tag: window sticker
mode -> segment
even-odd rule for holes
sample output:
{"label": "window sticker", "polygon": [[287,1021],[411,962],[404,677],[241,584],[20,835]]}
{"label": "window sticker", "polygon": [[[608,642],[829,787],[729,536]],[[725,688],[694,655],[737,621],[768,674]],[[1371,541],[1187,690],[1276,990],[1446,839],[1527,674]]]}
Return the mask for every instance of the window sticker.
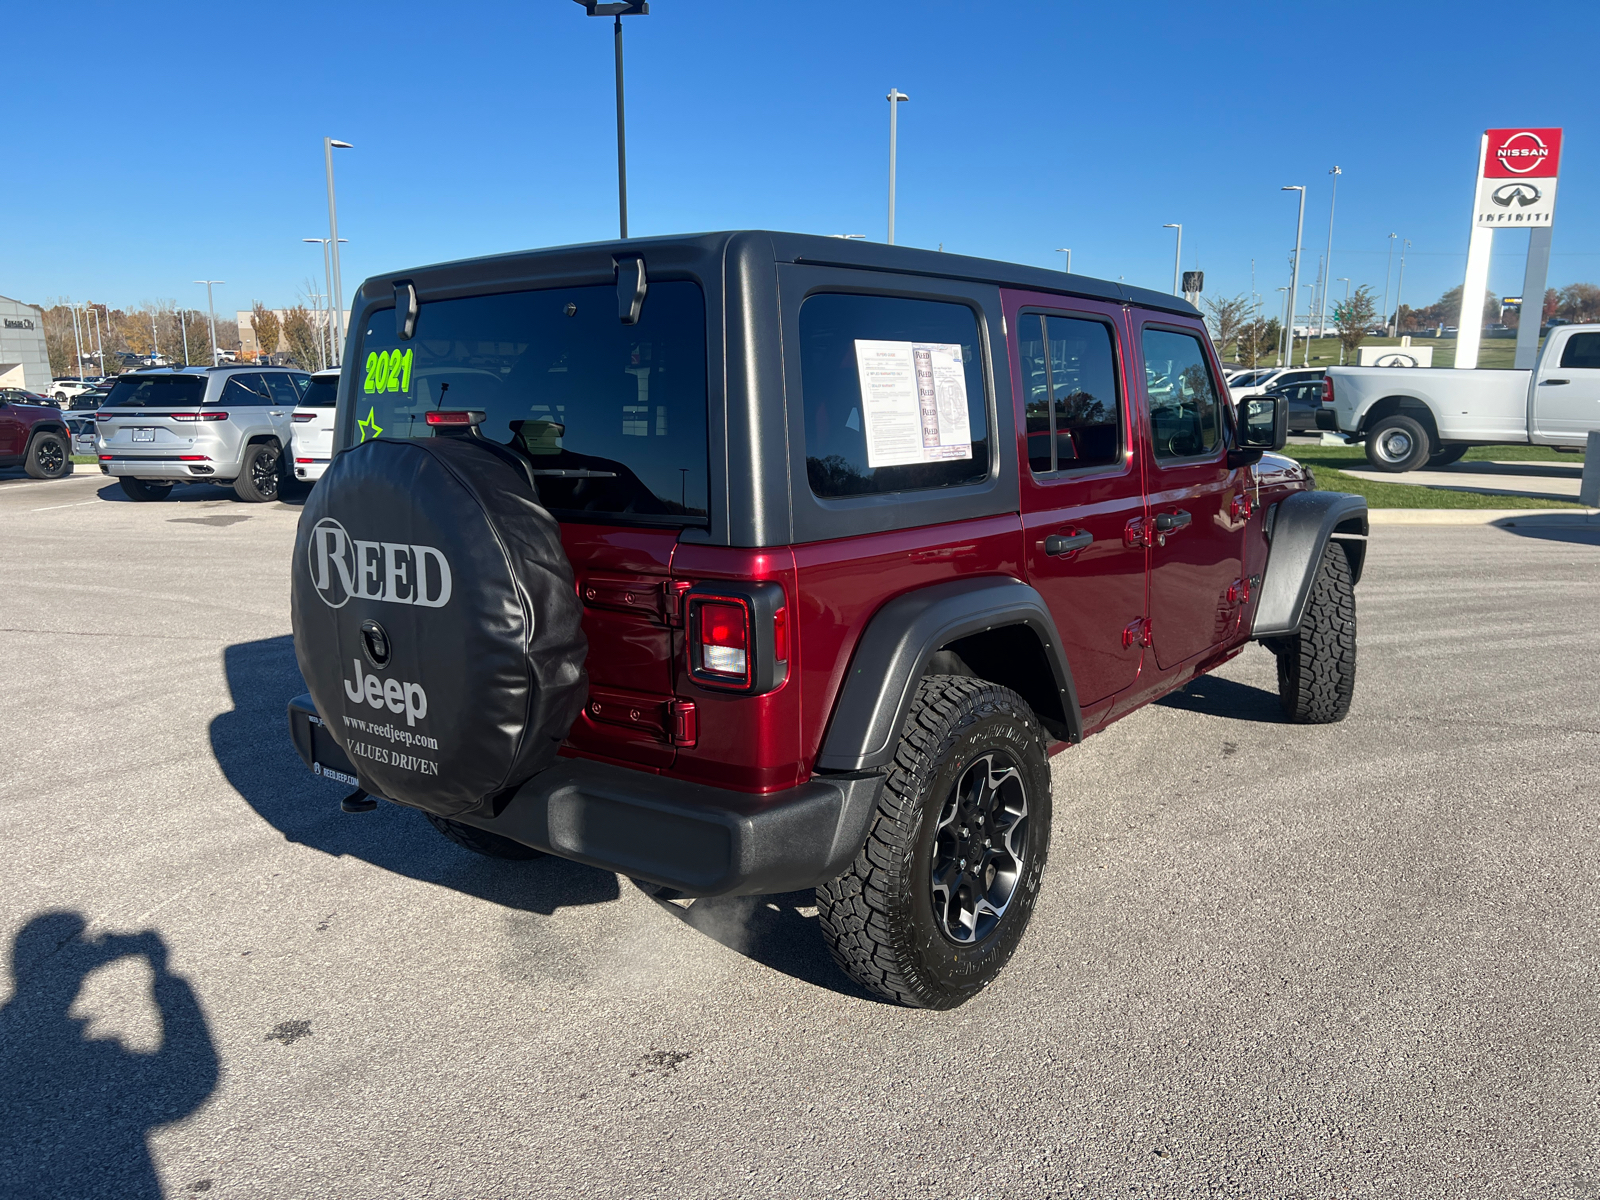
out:
{"label": "window sticker", "polygon": [[393,392],[409,393],[413,360],[413,350],[368,353],[365,365],[366,373],[363,389],[365,393],[376,393]]}
{"label": "window sticker", "polygon": [[958,344],[926,343],[856,339],[855,344],[869,468],[972,458],[962,347]]}

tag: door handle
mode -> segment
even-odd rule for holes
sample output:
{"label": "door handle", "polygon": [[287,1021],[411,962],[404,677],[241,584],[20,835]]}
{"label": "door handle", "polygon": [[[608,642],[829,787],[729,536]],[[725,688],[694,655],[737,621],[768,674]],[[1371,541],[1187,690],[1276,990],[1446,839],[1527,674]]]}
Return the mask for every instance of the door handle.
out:
{"label": "door handle", "polygon": [[1053,535],[1046,537],[1043,544],[1047,555],[1054,556],[1074,553],[1087,547],[1094,542],[1093,535],[1087,532],[1080,532],[1069,536]]}
{"label": "door handle", "polygon": [[1177,531],[1189,525],[1192,519],[1189,512],[1181,510],[1175,512],[1157,514],[1155,518],[1155,527],[1158,533],[1168,533]]}
{"label": "door handle", "polygon": [[270,410],[270,416],[283,416],[283,411],[281,410]]}
{"label": "door handle", "polygon": [[1567,379],[1552,379],[1545,379],[1540,381],[1540,386],[1568,385],[1570,381]]}

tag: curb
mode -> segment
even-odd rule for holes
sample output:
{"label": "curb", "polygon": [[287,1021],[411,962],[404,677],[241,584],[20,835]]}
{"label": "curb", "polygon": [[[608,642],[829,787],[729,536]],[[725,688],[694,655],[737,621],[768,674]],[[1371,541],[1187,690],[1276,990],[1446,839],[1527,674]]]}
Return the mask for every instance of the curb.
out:
{"label": "curb", "polygon": [[1520,522],[1544,525],[1592,525],[1600,529],[1600,511],[1565,508],[1557,509],[1369,509],[1369,525],[1508,525]]}

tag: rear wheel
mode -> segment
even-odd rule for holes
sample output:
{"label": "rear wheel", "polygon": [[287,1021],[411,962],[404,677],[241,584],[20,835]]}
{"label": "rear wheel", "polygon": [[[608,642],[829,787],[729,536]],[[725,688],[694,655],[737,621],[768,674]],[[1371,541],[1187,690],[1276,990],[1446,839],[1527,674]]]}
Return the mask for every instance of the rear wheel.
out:
{"label": "rear wheel", "polygon": [[278,495],[281,454],[278,448],[270,444],[262,443],[246,447],[240,472],[233,484],[237,496],[243,501],[255,503],[274,501]]}
{"label": "rear wheel", "polygon": [[1334,723],[1346,717],[1353,695],[1356,665],[1356,618],[1352,576],[1347,556],[1340,544],[1330,541],[1325,547],[1298,632],[1266,643],[1277,656],[1280,704],[1293,723]]}
{"label": "rear wheel", "polygon": [[1426,428],[1415,418],[1402,414],[1394,414],[1377,421],[1368,432],[1365,445],[1367,459],[1374,469],[1390,473],[1406,472],[1420,468],[1430,457],[1433,452],[1432,439]]}
{"label": "rear wheel", "polygon": [[1471,447],[1459,444],[1446,446],[1430,456],[1427,463],[1428,468],[1436,468],[1450,465],[1460,460]]}
{"label": "rear wheel", "polygon": [[131,499],[137,501],[156,501],[165,499],[171,492],[173,484],[169,483],[140,480],[132,477],[121,477],[118,482],[125,494]]}
{"label": "rear wheel", "polygon": [[51,432],[42,432],[32,437],[25,460],[25,472],[34,479],[56,479],[71,473],[70,451],[64,436]]}
{"label": "rear wheel", "polygon": [[867,842],[845,873],[817,890],[819,922],[838,966],[878,997],[908,1006],[946,1009],[961,1004],[993,981],[1014,953],[1032,913],[1046,861],[1051,823],[1050,778],[1043,731],[1026,703],[1015,692],[980,679],[936,674],[922,681],[903,730]]}
{"label": "rear wheel", "polygon": [[482,830],[476,827],[428,813],[423,814],[447,839],[468,850],[481,855],[498,859],[527,861],[544,857],[543,852],[505,837]]}

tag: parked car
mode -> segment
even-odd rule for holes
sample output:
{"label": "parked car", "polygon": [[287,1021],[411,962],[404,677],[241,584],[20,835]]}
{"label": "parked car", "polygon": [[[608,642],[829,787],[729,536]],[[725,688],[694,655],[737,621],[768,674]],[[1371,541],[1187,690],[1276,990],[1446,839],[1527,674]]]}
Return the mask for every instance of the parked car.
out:
{"label": "parked car", "polygon": [[338,384],[340,373],[338,367],[313,373],[300,403],[294,411],[292,450],[295,477],[300,481],[313,482],[321,477],[332,457]]}
{"label": "parked car", "polygon": [[51,398],[59,402],[67,401],[89,390],[94,386],[97,381],[85,378],[73,377],[61,377],[53,380],[49,392]]}
{"label": "parked car", "polygon": [[97,453],[96,444],[96,421],[93,415],[75,415],[68,412],[65,416],[65,423],[69,432],[71,453],[75,457],[95,457]]}
{"label": "parked car", "polygon": [[97,414],[97,452],[102,473],[117,477],[125,494],[142,501],[166,499],[175,483],[230,483],[241,499],[254,502],[273,501],[288,465],[283,454],[292,437],[292,414],[309,379],[306,373],[282,368],[159,368],[120,375]]}
{"label": "parked car", "polygon": [[56,402],[45,396],[24,389],[12,388],[0,388],[0,402],[35,405],[54,409],[58,408]]}
{"label": "parked car", "polygon": [[1582,447],[1591,431],[1600,429],[1600,324],[1568,324],[1550,330],[1533,370],[1426,369],[1335,366],[1328,371],[1333,403],[1321,415],[1321,428],[1338,431],[1364,443],[1368,461],[1377,471],[1400,472],[1454,463],[1475,445],[1522,444]]}
{"label": "parked car", "polygon": [[1282,395],[1288,403],[1288,430],[1292,433],[1317,433],[1318,414],[1322,411],[1327,387],[1325,378],[1272,385],[1265,394]]}
{"label": "parked car", "polygon": [[877,997],[948,1009],[989,985],[1016,949],[1042,885],[1052,817],[1050,756],[1261,641],[1277,656],[1280,697],[1292,721],[1338,721],[1352,697],[1356,648],[1353,591],[1365,554],[1362,498],[1317,490],[1301,466],[1281,456],[1288,405],[1278,396],[1229,403],[1201,314],[1179,297],[1037,268],[817,236],[746,232],[623,241],[492,257],[368,278],[352,300],[352,355],[338,386],[337,452],[301,514],[291,570],[295,653],[310,691],[290,705],[291,739],[314,773],[353,787],[345,811],[369,811],[381,797],[424,812],[447,838],[503,859],[555,854],[623,873],[668,896],[764,894],[816,887],[819,926],[841,968]]}
{"label": "parked car", "polygon": [[7,395],[0,395],[0,468],[23,467],[28,475],[37,479],[58,478],[71,473],[69,434],[60,410],[30,393],[20,393],[25,399],[12,398],[17,389],[7,389]]}
{"label": "parked car", "polygon": [[1253,378],[1230,381],[1228,386],[1231,397],[1235,400],[1251,394],[1260,394],[1298,383],[1319,381],[1325,377],[1326,368],[1313,368],[1275,367],[1258,370]]}
{"label": "parked car", "polygon": [[114,381],[98,384],[68,401],[65,406],[68,411],[94,411],[101,407],[109,396],[114,385]]}

